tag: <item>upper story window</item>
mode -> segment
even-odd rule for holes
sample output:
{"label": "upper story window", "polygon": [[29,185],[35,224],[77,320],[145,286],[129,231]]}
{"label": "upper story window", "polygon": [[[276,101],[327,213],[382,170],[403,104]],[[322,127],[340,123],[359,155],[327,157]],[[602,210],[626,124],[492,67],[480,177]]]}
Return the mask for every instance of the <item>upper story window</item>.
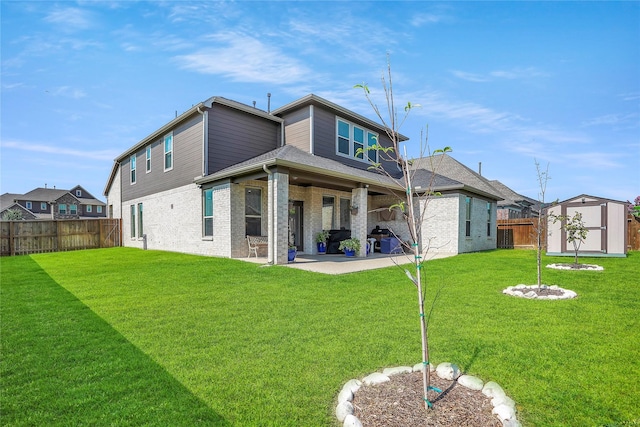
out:
{"label": "upper story window", "polygon": [[337,136],[336,145],[336,152],[338,155],[357,159],[368,163],[372,162],[377,164],[378,160],[377,150],[370,148],[375,146],[378,142],[378,134],[367,129],[342,119],[338,118],[336,123],[336,132]]}
{"label": "upper story window", "polygon": [[151,170],[151,146],[147,146],[146,149],[146,172],[150,172]]}
{"label": "upper story window", "polygon": [[130,179],[130,183],[135,185],[136,181],[136,156],[135,154],[130,157],[130,172],[131,174]]}
{"label": "upper story window", "polygon": [[72,204],[70,205],[69,206],[69,213],[72,215],[77,215],[77,205],[73,204]]}
{"label": "upper story window", "polygon": [[171,133],[164,137],[164,170],[167,171],[173,169],[173,134]]}
{"label": "upper story window", "polygon": [[78,188],[75,192],[75,195],[78,197],[82,197],[82,191],[79,189]]}
{"label": "upper story window", "polygon": [[97,209],[97,213],[102,213],[102,206],[99,205],[95,208]]}
{"label": "upper story window", "polygon": [[46,211],[47,209],[47,203],[45,202],[41,202],[41,206],[40,207],[41,211]]}
{"label": "upper story window", "polygon": [[85,208],[86,213],[91,213],[92,211],[92,205],[86,205]]}
{"label": "upper story window", "polygon": [[27,201],[25,204],[26,209],[27,209],[31,210],[32,208],[32,203],[31,201]]}
{"label": "upper story window", "polygon": [[65,204],[59,204],[58,207],[58,211],[60,215],[66,215],[67,213],[67,205]]}

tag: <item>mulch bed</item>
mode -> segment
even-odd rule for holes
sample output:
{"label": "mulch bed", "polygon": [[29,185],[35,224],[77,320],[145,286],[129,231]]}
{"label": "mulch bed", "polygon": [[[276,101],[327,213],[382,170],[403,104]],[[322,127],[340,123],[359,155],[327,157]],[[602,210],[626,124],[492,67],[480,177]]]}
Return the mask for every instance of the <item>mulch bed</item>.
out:
{"label": "mulch bed", "polygon": [[430,397],[435,408],[429,410],[425,409],[422,395],[423,385],[421,372],[414,372],[409,374],[402,374],[391,376],[389,382],[370,386],[363,385],[356,393],[352,403],[355,410],[354,414],[362,423],[363,427],[397,427],[434,426],[501,427],[502,423],[497,416],[491,413],[493,408],[490,400],[479,391],[472,390],[460,385],[455,381],[444,380],[431,373],[431,385],[442,390],[441,394],[430,392]]}
{"label": "mulch bed", "polygon": [[536,287],[530,288],[527,289],[526,292],[531,292],[531,291],[535,292],[538,296],[549,296],[551,295],[560,296],[564,294],[564,291],[556,289],[553,289],[541,287],[539,290],[536,285]]}

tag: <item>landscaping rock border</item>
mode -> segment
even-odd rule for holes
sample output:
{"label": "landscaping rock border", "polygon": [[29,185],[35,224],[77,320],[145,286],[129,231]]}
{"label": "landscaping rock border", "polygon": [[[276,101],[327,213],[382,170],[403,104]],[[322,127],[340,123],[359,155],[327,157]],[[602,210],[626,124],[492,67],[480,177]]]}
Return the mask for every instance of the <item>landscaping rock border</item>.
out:
{"label": "landscaping rock border", "polygon": [[578,264],[578,267],[575,266],[575,264],[550,264],[545,267],[547,268],[563,270],[582,271],[603,271],[604,267],[598,265],[586,264]]}
{"label": "landscaping rock border", "polygon": [[515,286],[511,286],[502,291],[503,293],[507,295],[529,299],[537,299],[554,300],[569,299],[577,297],[577,293],[573,291],[561,288],[556,285],[549,286],[545,285],[541,285],[540,288],[546,290],[557,291],[558,295],[538,295],[537,293],[538,285],[531,285],[529,286],[522,284]]}
{"label": "landscaping rock border", "polygon": [[[462,374],[458,366],[444,361],[436,367],[429,365],[431,372],[435,372],[437,376],[443,379],[456,381],[462,386],[473,390],[480,391],[491,400],[493,407],[492,413],[496,415],[505,427],[521,427],[521,423],[517,419],[516,415],[515,402],[507,396],[501,386],[492,381],[485,383],[480,379],[474,376]],[[389,377],[395,375],[421,371],[425,368],[421,362],[413,366],[403,366],[386,368],[381,372],[375,372],[365,377],[361,380],[353,379],[346,382],[338,396],[338,403],[336,409],[336,416],[339,422],[343,423],[343,427],[364,427],[359,419],[354,415],[355,411],[352,402],[357,392],[363,385],[370,386],[390,381]]]}

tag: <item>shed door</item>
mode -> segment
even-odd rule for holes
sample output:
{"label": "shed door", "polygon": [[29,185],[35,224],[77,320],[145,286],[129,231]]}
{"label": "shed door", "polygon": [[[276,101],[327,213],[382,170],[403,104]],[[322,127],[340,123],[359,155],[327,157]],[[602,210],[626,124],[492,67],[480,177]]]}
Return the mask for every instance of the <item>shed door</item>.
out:
{"label": "shed door", "polygon": [[[568,204],[563,209],[563,215],[573,217],[577,211],[582,214],[582,219],[588,231],[586,239],[580,246],[580,253],[607,253],[607,247],[606,212],[606,203],[601,204],[598,202],[586,202],[588,203]],[[562,231],[563,239],[563,252],[570,252],[574,251],[573,244],[566,241],[566,232]]]}

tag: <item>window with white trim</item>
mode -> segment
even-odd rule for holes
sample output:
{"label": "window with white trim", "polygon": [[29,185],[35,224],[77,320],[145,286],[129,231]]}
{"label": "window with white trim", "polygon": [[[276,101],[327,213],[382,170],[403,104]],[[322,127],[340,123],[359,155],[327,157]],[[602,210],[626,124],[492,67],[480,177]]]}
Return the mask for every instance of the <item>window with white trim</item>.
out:
{"label": "window with white trim", "polygon": [[77,197],[82,197],[82,191],[79,189],[77,189],[75,193]]}
{"label": "window with white trim", "polygon": [[46,211],[47,209],[47,203],[45,202],[41,202],[41,206],[40,207],[41,211]]}
{"label": "window with white trim", "polygon": [[70,205],[69,206],[69,211],[70,215],[77,215],[77,206],[76,204],[72,204]]}
{"label": "window with white trim", "polygon": [[131,184],[135,184],[136,182],[136,156],[135,154],[130,156],[130,182]]}
{"label": "window with white trim", "polygon": [[471,234],[471,214],[472,200],[470,197],[466,197],[465,200],[465,236],[470,238]]}
{"label": "window with white trim", "polygon": [[85,208],[86,213],[91,213],[92,211],[92,205],[86,205]]}
{"label": "window with white trim", "polygon": [[136,224],[135,219],[136,213],[136,209],[135,205],[130,205],[130,227],[131,231],[130,235],[131,239],[136,237]]}
{"label": "window with white trim", "polygon": [[261,235],[262,213],[262,193],[260,188],[245,188],[245,235]]}
{"label": "window with white trim", "polygon": [[61,215],[66,215],[67,213],[67,206],[68,205],[60,203],[62,204],[58,204],[58,213]]}
{"label": "window with white trim", "polygon": [[143,230],[143,205],[142,203],[138,203],[138,238],[142,238],[144,233]]}
{"label": "window with white trim", "polygon": [[167,171],[173,169],[173,133],[171,133],[164,136],[164,170]]}
{"label": "window with white trim", "polygon": [[375,148],[378,142],[378,134],[363,127],[347,121],[343,119],[336,118],[336,154],[369,163],[369,162],[378,163],[378,154]]}
{"label": "window with white trim", "polygon": [[151,146],[147,146],[146,149],[146,171],[147,173],[151,171]]}
{"label": "window with white trim", "polygon": [[95,208],[97,209],[97,213],[100,213],[98,214],[102,213],[102,206],[99,205]]}
{"label": "window with white trim", "polygon": [[491,223],[492,211],[492,206],[490,202],[487,202],[486,206],[487,208],[487,236],[490,237],[491,235],[492,221]]}
{"label": "window with white trim", "polygon": [[322,230],[328,230],[335,229],[335,216],[334,212],[335,202],[335,196],[322,196]]}
{"label": "window with white trim", "polygon": [[32,208],[32,202],[30,201],[28,201],[25,203],[26,209],[31,210]]}
{"label": "window with white trim", "polygon": [[207,237],[213,237],[213,188],[203,190],[203,235]]}

